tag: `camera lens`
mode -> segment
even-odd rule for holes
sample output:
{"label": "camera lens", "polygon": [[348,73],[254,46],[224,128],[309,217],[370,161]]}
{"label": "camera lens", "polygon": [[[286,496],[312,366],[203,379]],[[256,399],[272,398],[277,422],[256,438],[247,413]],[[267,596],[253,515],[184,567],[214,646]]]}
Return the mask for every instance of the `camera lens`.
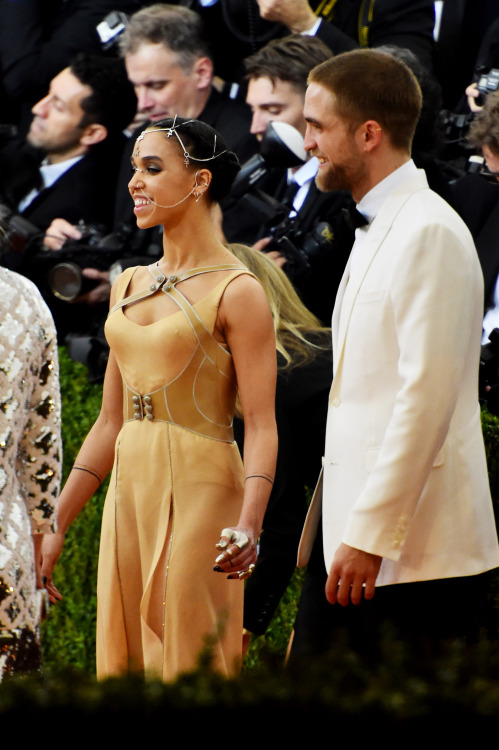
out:
{"label": "camera lens", "polygon": [[80,295],[82,288],[82,278],[81,269],[75,264],[66,262],[58,264],[52,268],[49,274],[49,282],[52,293],[60,299],[67,301],[73,300]]}

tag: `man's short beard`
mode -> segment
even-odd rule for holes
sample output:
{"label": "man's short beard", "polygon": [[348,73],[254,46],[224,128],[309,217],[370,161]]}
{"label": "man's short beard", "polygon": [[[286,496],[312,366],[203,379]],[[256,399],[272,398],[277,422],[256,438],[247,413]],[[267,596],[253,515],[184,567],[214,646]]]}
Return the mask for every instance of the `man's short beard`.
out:
{"label": "man's short beard", "polygon": [[329,165],[328,169],[323,171],[319,170],[315,179],[317,188],[322,192],[328,192],[345,190],[351,192],[363,181],[367,170],[365,164],[361,161],[356,162],[354,160],[350,166],[343,166],[339,165],[335,166]]}

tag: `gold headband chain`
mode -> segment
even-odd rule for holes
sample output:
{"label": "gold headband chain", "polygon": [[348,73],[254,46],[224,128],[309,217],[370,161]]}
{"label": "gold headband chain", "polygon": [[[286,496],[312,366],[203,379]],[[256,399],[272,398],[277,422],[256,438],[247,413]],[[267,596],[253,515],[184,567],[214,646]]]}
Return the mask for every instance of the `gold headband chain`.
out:
{"label": "gold headband chain", "polygon": [[184,161],[186,167],[189,167],[189,159],[198,162],[208,162],[217,158],[227,152],[227,149],[215,155],[217,140],[217,134],[214,135],[214,143],[212,156],[207,158],[198,158],[190,155],[183,143],[178,132],[178,127],[194,122],[193,118],[184,122],[176,126],[177,114],[175,114],[174,120],[172,126],[165,128],[155,128],[147,129],[141,132],[136,141],[136,147],[134,152],[134,156],[138,156],[137,144],[142,140],[147,133],[165,131],[168,139],[173,135],[175,135],[183,151]]}

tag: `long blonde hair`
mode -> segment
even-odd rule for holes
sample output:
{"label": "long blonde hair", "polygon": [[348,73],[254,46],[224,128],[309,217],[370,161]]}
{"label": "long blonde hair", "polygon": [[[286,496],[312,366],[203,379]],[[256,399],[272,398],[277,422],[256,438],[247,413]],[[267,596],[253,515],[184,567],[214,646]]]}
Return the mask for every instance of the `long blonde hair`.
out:
{"label": "long blonde hair", "polygon": [[298,365],[302,365],[312,360],[322,351],[326,350],[330,345],[330,329],[323,327],[317,317],[304,306],[285,273],[266,254],[245,245],[235,243],[227,245],[231,251],[259,280],[266,295],[272,314],[274,325],[277,351],[281,354],[286,364],[278,369],[290,369]]}

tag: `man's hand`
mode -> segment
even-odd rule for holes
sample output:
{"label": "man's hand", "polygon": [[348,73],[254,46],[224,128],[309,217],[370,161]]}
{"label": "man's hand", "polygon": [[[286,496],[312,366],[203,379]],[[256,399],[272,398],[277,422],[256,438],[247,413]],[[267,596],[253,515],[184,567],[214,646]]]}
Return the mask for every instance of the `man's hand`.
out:
{"label": "man's hand", "polygon": [[77,240],[81,239],[81,232],[73,225],[64,219],[60,218],[55,218],[46,231],[43,242],[44,249],[55,250],[60,250],[64,244],[68,239]]}
{"label": "man's hand", "polygon": [[478,104],[478,101],[480,94],[478,90],[477,83],[473,83],[468,86],[465,91],[467,98],[468,105],[471,111],[475,113],[479,112],[484,108]]}
{"label": "man's hand", "polygon": [[86,293],[74,299],[72,303],[95,305],[109,302],[110,292],[109,272],[91,268],[86,268],[82,270],[82,275],[86,278],[92,279],[98,282],[96,286]]}
{"label": "man's hand", "polygon": [[337,549],[326,584],[326,598],[332,604],[338,603],[343,606],[347,606],[350,600],[352,604],[358,605],[361,601],[364,588],[364,599],[372,599],[375,591],[375,584],[379,571],[382,559],[381,557],[349,546],[342,543]]}
{"label": "man's hand", "polygon": [[[281,268],[284,266],[287,261],[278,251],[271,251],[266,253],[267,257],[272,260]],[[252,245],[252,249],[257,250],[255,251],[263,252],[265,248],[271,241],[271,237],[266,237],[257,241]]]}
{"label": "man's hand", "polygon": [[281,23],[287,27],[292,33],[300,33],[308,31],[313,27],[317,20],[317,18],[309,4],[308,0],[257,0],[261,17],[269,21],[273,21]]}

